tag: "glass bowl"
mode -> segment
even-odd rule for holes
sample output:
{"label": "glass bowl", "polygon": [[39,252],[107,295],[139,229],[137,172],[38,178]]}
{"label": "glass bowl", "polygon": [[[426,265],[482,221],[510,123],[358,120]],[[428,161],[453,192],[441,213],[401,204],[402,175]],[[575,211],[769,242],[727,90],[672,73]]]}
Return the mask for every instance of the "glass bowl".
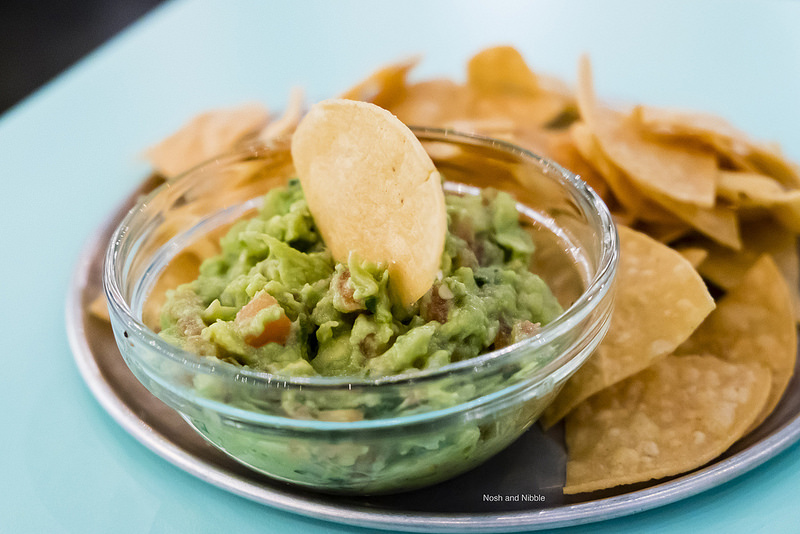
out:
{"label": "glass bowl", "polygon": [[195,277],[200,256],[214,254],[214,237],[259,205],[259,197],[275,186],[284,184],[294,175],[288,140],[248,147],[206,163],[165,184],[138,201],[115,231],[106,253],[103,279],[114,335],[122,355],[132,372],[153,394],[176,411],[208,441],[244,465],[279,480],[330,493],[369,494],[398,492],[435,484],[477,466],[513,442],[533,424],[564,383],[594,350],[608,329],[619,247],[610,213],[596,194],[582,180],[559,166],[509,143],[445,130],[419,129],[413,130],[446,180],[445,189],[462,194],[475,194],[476,188],[489,186],[512,193],[537,248],[531,269],[546,281],[566,311],[531,337],[507,347],[436,369],[374,379],[330,377],[296,377],[273,375],[187,352],[166,342],[157,333],[159,299],[164,289]]}

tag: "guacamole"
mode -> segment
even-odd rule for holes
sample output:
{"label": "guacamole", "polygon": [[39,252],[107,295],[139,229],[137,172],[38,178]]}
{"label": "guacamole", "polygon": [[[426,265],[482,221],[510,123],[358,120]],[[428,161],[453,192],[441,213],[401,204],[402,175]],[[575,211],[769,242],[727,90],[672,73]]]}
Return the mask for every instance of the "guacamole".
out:
{"label": "guacamole", "polygon": [[433,369],[513,343],[536,332],[563,311],[544,281],[528,269],[535,245],[521,222],[512,196],[489,188],[476,195],[446,194],[448,226],[440,272],[427,294],[410,306],[402,306],[394,295],[386,266],[363,261],[351,254],[346,264],[333,261],[317,231],[298,180],[291,180],[287,186],[269,191],[256,217],[235,223],[221,241],[221,253],[202,262],[198,279],[169,291],[161,315],[161,337],[191,352],[258,370],[282,375],[376,377]]}

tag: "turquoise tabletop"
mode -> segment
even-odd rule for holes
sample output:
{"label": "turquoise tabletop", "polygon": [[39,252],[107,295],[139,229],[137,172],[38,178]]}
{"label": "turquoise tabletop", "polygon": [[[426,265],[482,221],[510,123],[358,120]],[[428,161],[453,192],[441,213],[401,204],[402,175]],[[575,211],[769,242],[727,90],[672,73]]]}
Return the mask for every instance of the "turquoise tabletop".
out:
{"label": "turquoise tabletop", "polygon": [[[470,1],[240,1],[176,0],[160,8],[0,117],[0,281],[4,370],[0,375],[0,400],[5,407],[0,445],[0,532],[16,533],[317,532],[367,532],[363,528],[300,515],[248,500],[186,473],[135,440],[101,407],[81,377],[68,344],[65,322],[65,298],[84,242],[149,172],[141,151],[202,110],[257,100],[276,110],[285,106],[291,87],[303,87],[309,102],[336,95],[382,64],[420,53],[423,59],[413,76],[462,78],[467,58],[491,44],[514,44],[535,69],[574,83],[580,54],[591,54],[598,93],[611,100],[704,110],[720,114],[758,139],[778,142],[793,160],[800,160],[800,3],[773,1]],[[557,530],[562,534],[577,532],[800,532],[800,447],[793,445],[752,470],[690,498],[623,517]]]}

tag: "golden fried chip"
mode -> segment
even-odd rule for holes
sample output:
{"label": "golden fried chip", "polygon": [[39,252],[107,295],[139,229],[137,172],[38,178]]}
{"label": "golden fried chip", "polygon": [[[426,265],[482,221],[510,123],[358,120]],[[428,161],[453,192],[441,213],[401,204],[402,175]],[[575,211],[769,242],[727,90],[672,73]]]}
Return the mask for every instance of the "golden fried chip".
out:
{"label": "golden fried chip", "polygon": [[586,123],[576,123],[570,129],[570,135],[576,149],[582,157],[586,161],[602,176],[613,194],[627,214],[635,218],[661,222],[672,222],[674,217],[648,199],[632,185],[628,178],[612,163],[604,155],[596,139]]}
{"label": "golden fried chip", "polygon": [[787,187],[796,188],[800,187],[800,167],[786,159],[782,154],[780,148],[776,146],[771,147],[755,144],[751,144],[749,153],[745,157],[745,161],[756,171],[771,176]]}
{"label": "golden fried chip", "polygon": [[782,155],[779,148],[767,146],[752,141],[748,135],[732,126],[729,122],[719,117],[705,113],[670,110],[638,105],[631,116],[652,134],[673,139],[694,141],[712,148],[738,170],[758,172],[770,176],[785,186],[795,188],[800,186],[800,169],[786,160]]}
{"label": "golden fried chip", "polygon": [[555,400],[545,411],[542,418],[543,425],[548,428],[561,419],[580,403],[595,393],[640,371],[672,352],[687,339],[714,307],[714,302],[703,281],[690,263],[677,252],[641,233],[624,227],[619,227],[620,243],[620,260],[617,273],[615,304],[608,333],[596,351],[567,382]]}
{"label": "golden fried chip", "polygon": [[702,208],[694,205],[677,202],[670,198],[653,195],[652,199],[665,209],[674,214],[676,218],[684,222],[715,241],[731,249],[738,250],[742,247],[738,218],[734,210],[729,207],[718,205],[711,208]]}
{"label": "golden fried chip", "polygon": [[744,172],[720,171],[718,186],[718,195],[732,205],[741,209],[763,208],[769,212],[786,227],[794,232],[800,232],[800,189],[787,189],[774,179],[763,174]]}
{"label": "golden fried chip", "polygon": [[728,121],[718,116],[710,114],[652,107],[638,104],[630,115],[648,134],[667,139],[680,141],[708,147],[727,160],[729,164],[739,169],[747,169],[751,168],[744,157],[748,150],[748,140],[745,134],[731,125]]}
{"label": "golden fried chip", "polygon": [[660,142],[649,138],[640,131],[635,120],[611,109],[598,106],[592,87],[589,60],[583,59],[579,75],[578,102],[583,122],[572,126],[573,136],[581,153],[604,177],[627,214],[637,219],[653,222],[675,222],[679,220],[726,246],[735,249],[741,248],[738,222],[735,212],[727,206],[715,205],[716,178],[718,171],[714,154],[684,145]]}
{"label": "golden fried chip", "polygon": [[605,154],[633,181],[637,188],[650,196],[662,196],[671,200],[709,209],[715,202],[715,185],[717,170],[715,158],[710,154],[680,146],[653,142],[642,137],[629,121],[618,115],[602,113],[598,115],[595,134]]}
{"label": "golden fried chip", "polygon": [[211,158],[227,151],[244,138],[261,130],[269,119],[269,112],[260,104],[247,104],[233,108],[210,111],[198,115],[169,137],[147,150],[145,156],[156,171],[167,177],[173,177]]}
{"label": "golden fried chip", "polygon": [[405,124],[417,126],[446,127],[449,122],[468,119],[471,115],[473,96],[465,87],[447,79],[435,79],[413,84],[408,86],[399,100],[386,108]]}
{"label": "golden fried chip", "polygon": [[490,118],[486,119],[460,119],[449,121],[444,124],[444,128],[454,130],[459,132],[476,134],[514,143],[517,139],[516,133],[518,129],[512,120],[500,118]]}
{"label": "golden fried chip", "polygon": [[532,97],[527,95],[511,94],[505,94],[487,95],[473,92],[468,117],[483,121],[496,122],[506,121],[510,119],[516,130],[521,131],[532,128],[544,128],[558,117],[570,106],[570,102],[561,95],[544,93]]}
{"label": "golden fried chip", "polygon": [[261,131],[258,135],[258,140],[264,143],[269,143],[276,139],[286,136],[293,132],[302,117],[304,109],[304,92],[299,88],[293,88],[290,93],[288,105],[281,117],[268,123]]}
{"label": "golden fried chip", "polygon": [[383,99],[386,108],[407,124],[448,128],[515,141],[516,135],[532,128],[543,128],[569,109],[574,109],[574,98],[563,86],[548,78],[544,78],[545,84],[540,86],[537,76],[531,71],[518,51],[510,47],[496,47],[479,52],[469,61],[466,84],[459,84],[447,79],[432,80],[402,86],[402,90],[394,91],[392,99]]}
{"label": "golden fried chip", "polygon": [[796,248],[792,249],[785,249],[772,256],[782,275],[786,283],[792,303],[794,312],[795,320],[800,323],[800,260],[797,255]]}
{"label": "golden fried chip", "polygon": [[405,91],[408,72],[419,62],[420,57],[416,56],[381,68],[353,87],[344,92],[339,98],[369,102],[387,109],[399,99]]}
{"label": "golden fried chip", "polygon": [[760,363],[770,370],[772,387],[765,408],[754,423],[756,427],[770,414],[780,400],[793,374],[797,352],[797,336],[792,304],[786,284],[773,260],[765,254],[752,266],[739,285],[728,292],[718,303],[717,307],[683,345],[675,352],[683,354],[705,353],[712,354],[730,362]]}
{"label": "golden fried chip", "polygon": [[797,235],[769,218],[750,222],[743,229],[743,245],[740,251],[736,251],[709,241],[693,240],[692,246],[700,247],[708,252],[706,258],[697,268],[701,275],[715,285],[723,289],[729,290],[739,285],[748,271],[762,255],[769,254],[777,265],[786,283],[792,301],[796,319],[800,322],[800,262],[798,258]]}
{"label": "golden fried chip", "polygon": [[149,294],[144,304],[142,312],[142,322],[156,332],[160,330],[160,320],[161,308],[166,299],[166,293],[168,289],[174,289],[180,285],[191,281],[197,278],[202,260],[198,255],[191,250],[187,250],[174,257],[161,274]]}
{"label": "golden fried chip", "polygon": [[315,104],[301,122],[293,137],[291,150],[298,176],[317,227],[335,259],[345,263],[352,252],[360,259],[383,263],[388,267],[391,286],[404,304],[413,303],[430,289],[439,270],[447,226],[447,218],[441,179],[431,159],[411,130],[389,112],[372,104],[335,98]]}
{"label": "golden fried chip", "polygon": [[519,145],[541,156],[555,161],[580,177],[604,200],[608,197],[609,188],[607,183],[599,172],[583,157],[574,140],[569,129],[550,131],[538,129],[529,129],[515,134],[513,141]]}
{"label": "golden fried chip", "polygon": [[797,259],[797,244],[795,235],[770,220],[752,221],[744,229],[742,249],[738,251],[707,241],[694,241],[695,245],[704,248],[708,253],[707,257],[698,268],[700,274],[711,282],[723,289],[731,289],[739,285],[747,272],[763,254],[769,254],[776,258],[781,258],[778,263],[787,262],[790,271],[797,270],[791,259]]}
{"label": "golden fried chip", "polygon": [[495,93],[520,94],[532,96],[539,92],[539,84],[536,76],[529,68],[519,51],[510,46],[498,46],[481,50],[469,60],[467,66],[467,84],[477,90],[489,93]]}
{"label": "golden fried chip", "polygon": [[101,293],[92,300],[87,308],[90,314],[97,318],[107,322],[110,321],[108,307],[108,303],[104,293]]}
{"label": "golden fried chip", "polygon": [[743,152],[748,138],[746,134],[732,126],[727,120],[715,115],[705,113],[666,109],[643,105],[637,105],[634,111],[637,121],[654,134],[679,138],[695,138],[711,146],[732,145],[739,144],[736,151]]}
{"label": "golden fried chip", "polygon": [[664,244],[670,244],[683,238],[692,233],[692,228],[687,224],[679,220],[674,220],[665,222],[640,220],[633,227],[660,242]]}
{"label": "golden fried chip", "polygon": [[694,206],[708,208],[714,206],[717,169],[716,160],[713,154],[685,146],[652,140],[641,134],[636,122],[613,110],[598,106],[592,86],[591,69],[588,59],[584,57],[581,62],[579,74],[578,104],[581,115],[594,135],[604,154],[629,177],[636,187],[648,196],[654,195]]}
{"label": "golden fried chip", "polygon": [[[469,111],[469,118],[495,121],[510,118],[518,131],[547,125],[573,105],[574,100],[572,96],[561,88],[554,88],[554,84],[548,79],[545,87],[540,84],[537,76],[528,66],[519,51],[509,46],[499,46],[483,50],[470,59],[467,66],[467,78],[466,89],[474,94]],[[492,132],[481,132],[488,135]]]}
{"label": "golden fried chip", "polygon": [[756,363],[730,363],[709,355],[670,356],[638,374],[595,395],[579,406],[567,417],[565,437],[569,456],[564,494],[581,493],[675,475],[700,467],[721,454],[743,436],[765,404],[770,387],[770,375],[767,369]]}
{"label": "golden fried chip", "polygon": [[717,195],[735,207],[766,207],[800,197],[800,190],[787,190],[778,182],[772,178],[758,173],[729,171],[720,170],[717,189]]}
{"label": "golden fried chip", "polygon": [[700,247],[683,247],[675,249],[696,269],[708,256],[708,251]]}
{"label": "golden fried chip", "polygon": [[626,174],[607,158],[594,135],[585,123],[579,123],[572,126],[570,131],[576,147],[584,158],[602,175],[627,215],[635,219],[674,227],[681,222],[695,229],[727,247],[737,250],[741,248],[741,241],[738,222],[735,212],[731,208],[724,206],[715,206],[711,208],[703,208],[692,204],[682,203],[652,191],[646,194],[635,187],[633,183]]}

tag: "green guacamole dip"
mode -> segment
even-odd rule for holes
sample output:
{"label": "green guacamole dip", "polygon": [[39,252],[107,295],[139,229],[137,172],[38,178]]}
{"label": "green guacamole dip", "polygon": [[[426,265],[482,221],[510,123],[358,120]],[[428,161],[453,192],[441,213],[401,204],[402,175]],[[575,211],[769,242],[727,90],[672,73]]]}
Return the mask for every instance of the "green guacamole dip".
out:
{"label": "green guacamole dip", "polygon": [[291,180],[287,187],[272,190],[265,197],[257,217],[237,222],[221,241],[222,253],[203,262],[197,279],[168,292],[161,316],[161,337],[189,351],[255,369],[281,375],[378,377],[441,367],[510,344],[528,336],[563,311],[544,281],[528,269],[535,245],[521,224],[514,199],[506,193],[487,188],[478,195],[446,195],[448,227],[440,274],[427,294],[410,307],[400,305],[393,297],[386,268],[351,256],[347,264],[334,262],[318,234],[298,180]]}

